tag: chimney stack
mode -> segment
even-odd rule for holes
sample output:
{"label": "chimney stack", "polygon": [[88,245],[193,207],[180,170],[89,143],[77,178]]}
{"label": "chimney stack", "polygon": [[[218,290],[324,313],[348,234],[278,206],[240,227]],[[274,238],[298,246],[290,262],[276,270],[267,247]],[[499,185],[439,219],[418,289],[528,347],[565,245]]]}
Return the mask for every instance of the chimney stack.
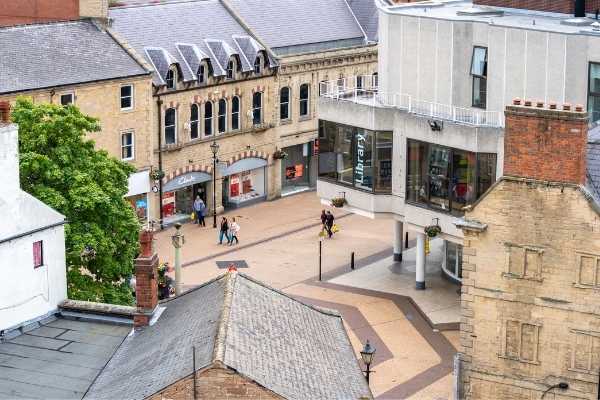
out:
{"label": "chimney stack", "polygon": [[585,184],[586,175],[587,134],[588,117],[582,106],[566,104],[557,107],[555,103],[549,103],[549,107],[515,105],[521,102],[514,101],[512,106],[506,106],[505,115],[506,122],[504,144],[504,175],[529,178],[546,181],[580,184]]}
{"label": "chimney stack", "polygon": [[153,251],[153,232],[144,230],[140,234],[140,256],[135,260],[136,292],[136,298],[137,310],[134,316],[134,327],[140,327],[148,325],[158,305],[158,293],[157,278],[158,258],[157,254]]}
{"label": "chimney stack", "polygon": [[0,123],[2,123],[6,124],[10,123],[10,103],[7,101],[0,101]]}

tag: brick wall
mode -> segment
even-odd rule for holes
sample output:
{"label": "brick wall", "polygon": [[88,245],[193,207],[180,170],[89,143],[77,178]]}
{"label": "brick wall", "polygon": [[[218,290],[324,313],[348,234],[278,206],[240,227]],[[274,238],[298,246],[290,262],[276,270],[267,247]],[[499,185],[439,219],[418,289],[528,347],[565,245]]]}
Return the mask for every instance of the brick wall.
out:
{"label": "brick wall", "polygon": [[557,182],[569,182],[579,184],[585,184],[586,174],[587,131],[587,113],[580,111],[563,111],[517,105],[507,107],[505,112],[506,122],[504,149],[504,175],[524,177]]}
{"label": "brick wall", "polygon": [[[570,14],[574,14],[574,0],[474,0],[473,3],[486,6],[492,6],[532,10]],[[600,0],[586,0],[586,12],[593,13],[600,7]]]}
{"label": "brick wall", "polygon": [[3,0],[0,9],[0,26],[4,26],[62,20],[70,20],[79,18],[79,0],[63,0],[59,1],[55,0]]}
{"label": "brick wall", "polygon": [[253,399],[273,400],[277,399],[281,399],[281,397],[231,370],[224,368],[215,367],[202,371],[198,371],[196,377],[196,397],[193,392],[194,384],[192,375],[174,383],[161,391],[149,397],[149,400],[171,400],[212,399],[216,400]]}

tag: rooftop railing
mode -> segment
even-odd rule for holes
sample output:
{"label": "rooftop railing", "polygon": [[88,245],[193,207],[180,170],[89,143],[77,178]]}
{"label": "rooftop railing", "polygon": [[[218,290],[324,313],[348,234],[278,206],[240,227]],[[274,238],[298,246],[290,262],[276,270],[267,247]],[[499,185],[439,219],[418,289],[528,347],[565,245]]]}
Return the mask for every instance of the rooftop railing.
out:
{"label": "rooftop railing", "polygon": [[342,101],[350,101],[355,103],[369,105],[375,107],[388,107],[400,109],[414,114],[436,119],[445,120],[467,125],[489,127],[503,127],[503,120],[501,112],[460,107],[416,99],[407,94],[384,92],[379,90],[377,83],[377,76],[369,75],[365,76],[357,76],[330,81],[320,82],[319,93],[321,97]]}

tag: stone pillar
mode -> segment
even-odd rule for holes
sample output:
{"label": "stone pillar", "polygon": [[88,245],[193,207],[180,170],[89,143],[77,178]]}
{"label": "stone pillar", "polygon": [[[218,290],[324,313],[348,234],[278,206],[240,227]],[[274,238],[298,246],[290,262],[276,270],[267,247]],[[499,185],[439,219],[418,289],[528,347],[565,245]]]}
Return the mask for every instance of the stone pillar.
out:
{"label": "stone pillar", "polygon": [[153,251],[153,233],[149,231],[142,231],[140,234],[140,255],[134,262],[135,266],[136,286],[136,301],[137,309],[134,318],[134,327],[148,326],[158,304],[157,270],[159,262],[157,254]]}
{"label": "stone pillar", "polygon": [[402,254],[403,232],[403,222],[395,220],[394,229],[394,236],[393,255],[394,261],[402,261]]}
{"label": "stone pillar", "polygon": [[423,290],[426,288],[425,283],[425,269],[426,265],[425,242],[425,233],[419,232],[415,235],[417,236],[416,255],[416,290]]}

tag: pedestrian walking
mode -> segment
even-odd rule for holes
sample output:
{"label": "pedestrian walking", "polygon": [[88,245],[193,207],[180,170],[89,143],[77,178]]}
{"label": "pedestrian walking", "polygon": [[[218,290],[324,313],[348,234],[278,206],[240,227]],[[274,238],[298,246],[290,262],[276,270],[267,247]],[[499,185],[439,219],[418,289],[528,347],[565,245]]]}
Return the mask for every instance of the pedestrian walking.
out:
{"label": "pedestrian walking", "polygon": [[332,211],[327,211],[325,225],[327,232],[329,238],[331,238],[333,234],[332,227],[333,227],[335,218],[331,212]]}
{"label": "pedestrian walking", "polygon": [[230,231],[229,246],[233,245],[233,241],[235,240],[236,244],[239,244],[238,235],[240,228],[239,224],[236,221],[235,217],[233,217],[230,226]]}
{"label": "pedestrian walking", "polygon": [[228,221],[226,217],[222,217],[221,223],[220,223],[219,244],[222,244],[224,236],[226,238],[228,243],[230,242],[229,231],[229,226]]}
{"label": "pedestrian walking", "polygon": [[195,200],[193,204],[193,208],[196,216],[196,220],[195,223],[196,223],[200,226],[205,226],[205,222],[204,217],[206,210],[206,206],[202,199],[201,199],[200,195],[197,195]]}
{"label": "pedestrian walking", "polygon": [[321,218],[322,228],[324,230],[325,230],[325,226],[327,218],[327,215],[325,210],[323,208],[320,218]]}

